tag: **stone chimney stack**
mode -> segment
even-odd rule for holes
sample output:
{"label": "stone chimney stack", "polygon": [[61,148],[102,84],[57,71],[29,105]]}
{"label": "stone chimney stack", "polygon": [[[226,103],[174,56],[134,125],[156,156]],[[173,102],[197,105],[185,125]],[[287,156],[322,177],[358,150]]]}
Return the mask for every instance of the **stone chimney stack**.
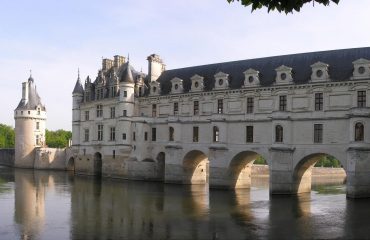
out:
{"label": "stone chimney stack", "polygon": [[28,94],[29,90],[28,86],[28,82],[23,82],[22,85],[22,102],[23,100],[26,104],[28,101]]}
{"label": "stone chimney stack", "polygon": [[115,55],[114,58],[114,66],[115,68],[119,68],[121,65],[125,63],[125,57],[119,55]]}
{"label": "stone chimney stack", "polygon": [[113,60],[105,58],[105,59],[102,60],[102,70],[104,71],[109,70],[112,66],[113,68]]}
{"label": "stone chimney stack", "polygon": [[160,59],[159,55],[155,54],[152,54],[147,58],[148,62],[148,74],[150,82],[156,81],[159,77],[164,70],[165,72],[165,65],[162,60],[163,59]]}

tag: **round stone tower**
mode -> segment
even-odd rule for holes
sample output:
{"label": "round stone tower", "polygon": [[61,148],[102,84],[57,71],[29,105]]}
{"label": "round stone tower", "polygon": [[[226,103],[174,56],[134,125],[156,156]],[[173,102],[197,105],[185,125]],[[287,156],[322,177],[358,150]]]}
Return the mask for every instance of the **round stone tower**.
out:
{"label": "round stone tower", "polygon": [[[84,91],[80,78],[79,70],[78,72],[78,77],[74,88],[72,94],[73,103],[72,104],[72,146],[77,147],[80,145],[80,124],[81,116],[80,105],[83,100],[84,92]],[[89,120],[87,119],[86,119],[86,115],[84,120]]]}
{"label": "round stone tower", "polygon": [[34,79],[30,76],[27,82],[22,82],[22,98],[16,109],[14,110],[15,126],[15,161],[14,166],[21,168],[34,168],[35,154],[35,150],[37,147],[41,147],[45,145],[46,110],[44,105],[41,103],[41,99],[38,94],[34,83]]}

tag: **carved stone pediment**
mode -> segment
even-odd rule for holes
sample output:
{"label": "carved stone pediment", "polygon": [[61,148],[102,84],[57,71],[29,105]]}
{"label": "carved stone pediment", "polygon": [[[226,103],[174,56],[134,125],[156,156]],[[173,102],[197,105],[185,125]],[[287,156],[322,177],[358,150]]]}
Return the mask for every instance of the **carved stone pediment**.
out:
{"label": "carved stone pediment", "polygon": [[275,69],[276,73],[276,79],[275,77],[276,84],[289,84],[293,83],[292,70],[292,68],[284,65],[281,65]]}
{"label": "carved stone pediment", "polygon": [[196,74],[190,78],[192,83],[191,88],[191,92],[203,91],[204,87],[204,77],[201,76],[197,74]]}
{"label": "carved stone pediment", "polygon": [[171,93],[182,93],[183,91],[183,80],[179,78],[176,77],[171,80],[172,87],[171,89]]}
{"label": "carved stone pediment", "polygon": [[260,85],[259,76],[259,71],[258,71],[254,69],[250,68],[243,72],[245,76],[244,85],[244,87],[251,87]]}
{"label": "carved stone pediment", "polygon": [[330,80],[329,73],[329,65],[325,63],[319,61],[311,65],[312,71],[311,78],[311,82],[323,82],[328,81]]}
{"label": "carved stone pediment", "polygon": [[362,58],[359,59],[353,62],[353,76],[351,79],[355,80],[358,79],[365,79],[370,78],[370,61],[366,59]]}
{"label": "carved stone pediment", "polygon": [[215,89],[227,89],[229,85],[229,78],[228,80],[229,74],[225,73],[220,71],[214,75],[215,81]]}

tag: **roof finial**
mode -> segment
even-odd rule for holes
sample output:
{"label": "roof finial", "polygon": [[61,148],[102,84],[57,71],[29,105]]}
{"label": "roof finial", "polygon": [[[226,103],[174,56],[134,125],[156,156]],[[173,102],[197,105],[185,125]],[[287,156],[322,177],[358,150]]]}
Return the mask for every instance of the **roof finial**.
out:
{"label": "roof finial", "polygon": [[129,63],[129,57],[130,59],[129,54],[128,52],[127,60]]}
{"label": "roof finial", "polygon": [[32,77],[32,70],[30,68],[30,77]]}
{"label": "roof finial", "polygon": [[78,66],[78,81],[80,78],[80,71]]}

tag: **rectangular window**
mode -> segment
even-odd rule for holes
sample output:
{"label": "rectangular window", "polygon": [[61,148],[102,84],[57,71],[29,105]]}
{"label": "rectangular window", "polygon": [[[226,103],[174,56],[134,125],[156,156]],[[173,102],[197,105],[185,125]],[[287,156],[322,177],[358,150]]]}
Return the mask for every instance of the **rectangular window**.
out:
{"label": "rectangular window", "polygon": [[112,155],[112,156],[114,160],[116,155],[115,151],[116,150],[113,150]]}
{"label": "rectangular window", "polygon": [[123,110],[123,116],[125,116],[126,118],[127,114],[127,110]]}
{"label": "rectangular window", "polygon": [[36,145],[39,145],[40,143],[40,139],[39,135],[36,135]]}
{"label": "rectangular window", "polygon": [[99,124],[101,125],[98,125],[98,141],[102,141],[103,139],[103,125]]}
{"label": "rectangular window", "polygon": [[152,128],[152,141],[156,141],[156,128]]}
{"label": "rectangular window", "polygon": [[122,92],[125,94],[123,94],[125,98],[126,96],[127,98],[127,91]]}
{"label": "rectangular window", "polygon": [[123,133],[122,135],[122,139],[125,140],[126,140],[127,136],[126,137],[126,133]]}
{"label": "rectangular window", "polygon": [[314,124],[314,143],[322,143],[323,141],[323,124]]}
{"label": "rectangular window", "polygon": [[115,107],[111,107],[110,110],[110,117],[111,119],[115,118]]}
{"label": "rectangular window", "polygon": [[147,141],[148,139],[148,132],[145,132],[144,135],[144,140]]}
{"label": "rectangular window", "polygon": [[366,91],[358,91],[357,94],[357,107],[366,107]]}
{"label": "rectangular window", "polygon": [[83,154],[85,157],[86,153],[86,149],[83,149]]}
{"label": "rectangular window", "polygon": [[96,112],[96,116],[98,117],[102,117],[103,115],[103,109],[102,105],[97,105]]}
{"label": "rectangular window", "polygon": [[89,141],[89,129],[84,129],[84,141],[87,142]]}
{"label": "rectangular window", "polygon": [[246,142],[251,143],[253,142],[253,126],[246,126]]}
{"label": "rectangular window", "polygon": [[217,106],[217,112],[218,114],[222,114],[223,112],[223,99],[218,99],[218,105],[217,103],[218,108]]}
{"label": "rectangular window", "polygon": [[110,130],[110,141],[115,141],[115,134],[116,130],[115,127],[111,127]]}
{"label": "rectangular window", "polygon": [[194,115],[199,115],[199,101],[194,101],[193,105],[194,103]]}
{"label": "rectangular window", "polygon": [[195,127],[193,127],[193,142],[198,142],[199,140],[199,127],[197,126]]}
{"label": "rectangular window", "polygon": [[323,93],[315,93],[315,111],[322,111],[323,109]]}
{"label": "rectangular window", "polygon": [[254,98],[252,97],[248,97],[247,100],[247,113],[253,113],[254,109]]}
{"label": "rectangular window", "polygon": [[157,115],[157,108],[156,104],[152,104],[152,117],[156,117]]}
{"label": "rectangular window", "polygon": [[174,115],[178,115],[178,102],[174,102]]}
{"label": "rectangular window", "polygon": [[283,96],[279,96],[279,110],[282,111],[286,111],[287,109],[287,96],[285,95],[281,95]]}
{"label": "rectangular window", "polygon": [[136,141],[136,134],[137,133],[133,132],[133,141]]}
{"label": "rectangular window", "polygon": [[36,122],[36,130],[39,130],[40,128],[40,123],[38,122]]}
{"label": "rectangular window", "polygon": [[139,93],[140,94],[138,94],[140,98],[142,95],[142,87],[139,87],[139,91],[138,89]]}
{"label": "rectangular window", "polygon": [[89,111],[85,111],[85,121],[88,121],[89,119]]}

